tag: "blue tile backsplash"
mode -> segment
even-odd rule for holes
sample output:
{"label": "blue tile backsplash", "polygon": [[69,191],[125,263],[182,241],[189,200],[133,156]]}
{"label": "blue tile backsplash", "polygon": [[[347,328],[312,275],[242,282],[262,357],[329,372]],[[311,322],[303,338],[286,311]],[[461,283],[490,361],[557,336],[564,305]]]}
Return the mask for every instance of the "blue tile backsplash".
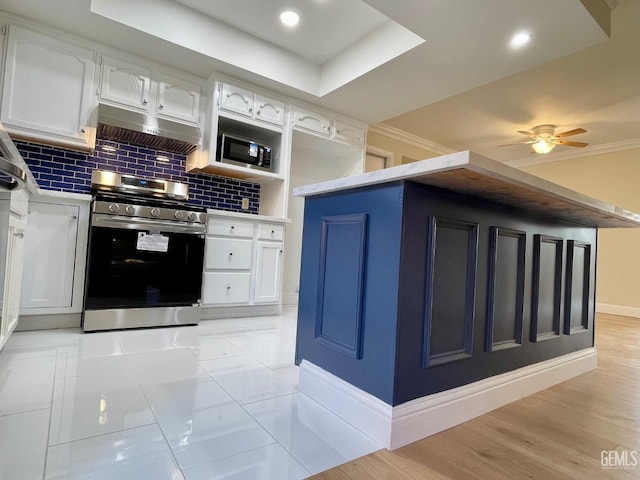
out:
{"label": "blue tile backsplash", "polygon": [[[145,147],[105,140],[97,139],[93,154],[84,153],[69,149],[16,140],[14,142],[30,169],[41,189],[90,194],[91,172],[95,169],[102,169],[152,178],[158,178],[186,183],[189,185],[189,203],[215,209],[257,214],[259,209],[260,185],[253,182],[198,173],[194,174],[185,173],[186,155],[155,150]],[[249,210],[241,210],[242,198],[249,198]],[[109,146],[115,148],[113,152],[104,151],[102,146]]]}

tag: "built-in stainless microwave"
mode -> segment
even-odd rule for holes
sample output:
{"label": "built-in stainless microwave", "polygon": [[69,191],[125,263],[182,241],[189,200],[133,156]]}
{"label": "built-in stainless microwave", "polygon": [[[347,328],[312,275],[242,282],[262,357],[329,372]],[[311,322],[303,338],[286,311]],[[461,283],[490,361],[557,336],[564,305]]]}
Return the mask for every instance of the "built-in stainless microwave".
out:
{"label": "built-in stainless microwave", "polygon": [[220,134],[218,138],[217,160],[221,162],[245,167],[261,169],[267,171],[272,171],[271,154],[272,150],[270,146],[262,145],[250,140],[225,134]]}

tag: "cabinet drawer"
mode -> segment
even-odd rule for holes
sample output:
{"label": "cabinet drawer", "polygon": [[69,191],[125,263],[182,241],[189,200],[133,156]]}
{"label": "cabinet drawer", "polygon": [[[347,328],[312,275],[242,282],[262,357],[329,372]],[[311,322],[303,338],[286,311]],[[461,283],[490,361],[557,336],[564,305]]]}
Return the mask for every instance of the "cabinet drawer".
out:
{"label": "cabinet drawer", "polygon": [[205,272],[203,278],[203,304],[230,304],[245,303],[249,302],[250,294],[250,272]]}
{"label": "cabinet drawer", "polygon": [[264,224],[259,224],[258,229],[258,238],[260,239],[279,240],[283,240],[284,232],[284,225]]}
{"label": "cabinet drawer", "polygon": [[218,235],[238,237],[253,237],[253,223],[241,220],[210,218],[208,224],[207,231],[209,235]]}
{"label": "cabinet drawer", "polygon": [[206,241],[207,243],[205,265],[205,269],[250,269],[252,256],[252,239],[238,239],[209,237]]}

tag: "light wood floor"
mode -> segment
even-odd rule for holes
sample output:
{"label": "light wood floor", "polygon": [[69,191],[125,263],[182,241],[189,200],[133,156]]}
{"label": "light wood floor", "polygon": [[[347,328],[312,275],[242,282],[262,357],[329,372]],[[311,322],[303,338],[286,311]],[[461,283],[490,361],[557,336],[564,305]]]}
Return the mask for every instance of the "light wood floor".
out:
{"label": "light wood floor", "polygon": [[640,320],[599,314],[596,321],[596,347],[598,351],[598,368],[581,376],[525,398],[453,428],[393,451],[381,450],[313,477],[318,480],[503,479],[625,479],[640,478],[640,466],[626,469],[602,469],[601,464],[601,450],[640,450]]}

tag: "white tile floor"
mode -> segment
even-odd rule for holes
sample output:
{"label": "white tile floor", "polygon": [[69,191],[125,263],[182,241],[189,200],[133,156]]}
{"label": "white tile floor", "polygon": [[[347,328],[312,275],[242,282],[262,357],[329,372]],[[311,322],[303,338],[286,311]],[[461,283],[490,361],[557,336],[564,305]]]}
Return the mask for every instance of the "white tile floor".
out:
{"label": "white tile floor", "polygon": [[0,354],[0,479],[22,480],[39,479],[152,479],[189,480],[220,479],[233,480],[301,479],[379,449],[378,445],[296,390],[298,369],[294,364],[295,310],[286,310],[281,316],[205,321],[198,326],[84,334],[78,330],[58,330],[15,333]]}

